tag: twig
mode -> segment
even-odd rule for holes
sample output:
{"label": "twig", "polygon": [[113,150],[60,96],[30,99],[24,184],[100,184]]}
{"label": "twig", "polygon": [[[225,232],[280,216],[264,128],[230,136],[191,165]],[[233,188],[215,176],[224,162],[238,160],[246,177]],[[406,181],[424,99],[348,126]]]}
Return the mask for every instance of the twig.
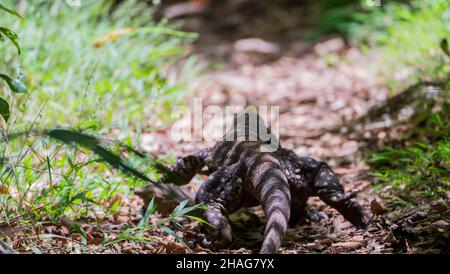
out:
{"label": "twig", "polygon": [[[10,219],[8,222],[4,222],[0,223],[0,227],[5,225],[9,225],[11,226],[15,221],[24,216],[34,211],[39,210],[44,207],[48,205],[53,203],[53,201],[52,201],[48,203],[33,209],[29,210],[25,213],[21,214]],[[32,207],[32,206],[33,205],[29,206]]]}

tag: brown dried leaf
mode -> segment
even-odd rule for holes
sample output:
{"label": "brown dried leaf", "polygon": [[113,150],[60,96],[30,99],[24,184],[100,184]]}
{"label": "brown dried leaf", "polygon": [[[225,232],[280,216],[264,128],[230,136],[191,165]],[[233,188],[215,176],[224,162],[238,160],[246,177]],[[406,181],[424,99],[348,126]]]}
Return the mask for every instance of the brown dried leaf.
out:
{"label": "brown dried leaf", "polygon": [[392,232],[390,232],[383,238],[383,242],[391,244],[397,243],[398,241],[395,237]]}
{"label": "brown dried leaf", "polygon": [[170,242],[165,246],[167,254],[187,254],[189,250],[188,249],[186,246],[180,243],[174,242]]}
{"label": "brown dried leaf", "polygon": [[372,213],[375,215],[381,215],[387,212],[387,211],[383,204],[381,200],[377,199],[373,199],[370,204],[370,208]]}
{"label": "brown dried leaf", "polygon": [[450,201],[450,191],[447,191],[445,194],[445,199],[446,197],[447,201]]}
{"label": "brown dried leaf", "polygon": [[449,223],[443,220],[440,220],[433,222],[432,225],[439,228],[445,228],[449,226]]}
{"label": "brown dried leaf", "polygon": [[342,242],[334,243],[333,242],[332,247],[340,247],[348,249],[356,249],[364,245],[364,241],[350,241],[346,242]]}
{"label": "brown dried leaf", "polygon": [[123,224],[128,223],[129,219],[130,220],[129,216],[123,215],[118,215],[117,217],[116,215],[114,222],[115,220],[115,224]]}

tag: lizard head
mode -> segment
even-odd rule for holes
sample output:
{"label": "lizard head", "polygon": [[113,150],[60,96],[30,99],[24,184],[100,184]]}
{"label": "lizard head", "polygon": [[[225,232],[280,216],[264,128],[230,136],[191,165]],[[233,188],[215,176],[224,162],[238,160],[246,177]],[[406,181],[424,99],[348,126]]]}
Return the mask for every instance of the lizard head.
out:
{"label": "lizard head", "polygon": [[232,126],[228,131],[223,138],[223,141],[237,141],[258,142],[261,146],[262,150],[264,150],[268,152],[272,152],[277,150],[279,146],[279,141],[276,135],[272,133],[270,128],[267,126],[265,121],[257,111],[250,109],[251,110],[246,110],[236,114],[234,114]]}

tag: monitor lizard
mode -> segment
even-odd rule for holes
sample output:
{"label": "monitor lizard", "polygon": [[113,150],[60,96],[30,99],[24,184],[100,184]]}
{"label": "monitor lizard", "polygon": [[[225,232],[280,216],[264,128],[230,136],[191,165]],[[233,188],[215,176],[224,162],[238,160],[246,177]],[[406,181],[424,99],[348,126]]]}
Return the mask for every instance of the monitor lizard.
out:
{"label": "monitor lizard", "polygon": [[[280,247],[285,235],[288,225],[295,225],[303,218],[308,218],[307,201],[310,196],[317,196],[327,204],[335,209],[357,228],[365,228],[367,224],[364,211],[360,204],[354,200],[356,193],[346,194],[337,176],[326,163],[309,157],[300,157],[293,151],[279,146],[273,151],[265,151],[261,149],[264,142],[258,138],[258,132],[252,140],[251,133],[255,133],[259,128],[252,128],[245,124],[244,131],[238,131],[236,140],[228,141],[225,137],[212,147],[203,149],[193,154],[178,159],[168,173],[162,177],[161,182],[169,182],[173,184],[171,188],[189,183],[194,176],[202,171],[206,166],[208,177],[196,192],[195,203],[207,205],[207,209],[203,213],[203,218],[214,227],[210,232],[211,237],[221,244],[226,244],[232,241],[231,227],[227,218],[228,215],[243,207],[262,205],[265,215],[265,234],[260,253],[264,254],[276,252]],[[237,125],[226,134],[234,133]],[[258,115],[258,121],[264,121]],[[238,132],[245,132],[244,136]]]}

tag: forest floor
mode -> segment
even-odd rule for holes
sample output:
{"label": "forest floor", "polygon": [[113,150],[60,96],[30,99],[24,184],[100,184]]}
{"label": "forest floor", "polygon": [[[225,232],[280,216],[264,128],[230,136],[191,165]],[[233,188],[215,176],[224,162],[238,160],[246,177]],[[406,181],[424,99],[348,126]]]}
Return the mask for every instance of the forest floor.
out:
{"label": "forest floor", "polygon": [[[361,52],[358,48],[347,45],[342,38],[334,36],[317,39],[313,42],[300,38],[310,27],[306,18],[309,11],[302,6],[289,9],[251,5],[234,6],[230,4],[209,12],[208,16],[192,16],[181,20],[185,29],[199,33],[199,39],[193,49],[206,69],[193,86],[196,97],[202,98],[204,107],[212,105],[223,107],[232,105],[280,106],[280,136],[282,146],[292,149],[299,155],[314,157],[328,162],[339,175],[346,191],[359,191],[357,199],[367,210],[368,215],[374,216],[372,223],[367,231],[358,231],[340,215],[317,198],[310,198],[310,206],[325,212],[329,220],[308,223],[289,229],[281,253],[355,253],[440,252],[434,248],[436,239],[413,237],[409,240],[410,231],[424,231],[420,221],[433,205],[422,208],[413,208],[384,203],[380,196],[389,194],[375,191],[373,187],[374,180],[363,158],[363,151],[367,144],[359,142],[349,135],[325,133],[317,135],[313,133],[322,132],[362,115],[371,107],[387,98],[388,92],[379,82],[370,61],[377,56]],[[229,250],[212,250],[196,247],[193,252],[246,253],[256,252],[261,242],[263,229],[263,214],[260,208],[240,211],[232,216],[234,241]],[[166,132],[161,132],[160,144],[153,143],[155,148],[166,147],[165,151],[151,151],[158,153],[170,152],[178,156],[186,155],[206,146],[205,142],[187,143],[171,143],[166,137]],[[168,248],[162,247],[159,252],[186,252],[182,245],[172,244]],[[425,229],[434,231],[445,228],[436,224]],[[198,177],[192,184],[194,190],[204,177]],[[385,136],[381,134],[373,139],[381,142]],[[177,8],[172,6],[165,10],[173,11]]]}

